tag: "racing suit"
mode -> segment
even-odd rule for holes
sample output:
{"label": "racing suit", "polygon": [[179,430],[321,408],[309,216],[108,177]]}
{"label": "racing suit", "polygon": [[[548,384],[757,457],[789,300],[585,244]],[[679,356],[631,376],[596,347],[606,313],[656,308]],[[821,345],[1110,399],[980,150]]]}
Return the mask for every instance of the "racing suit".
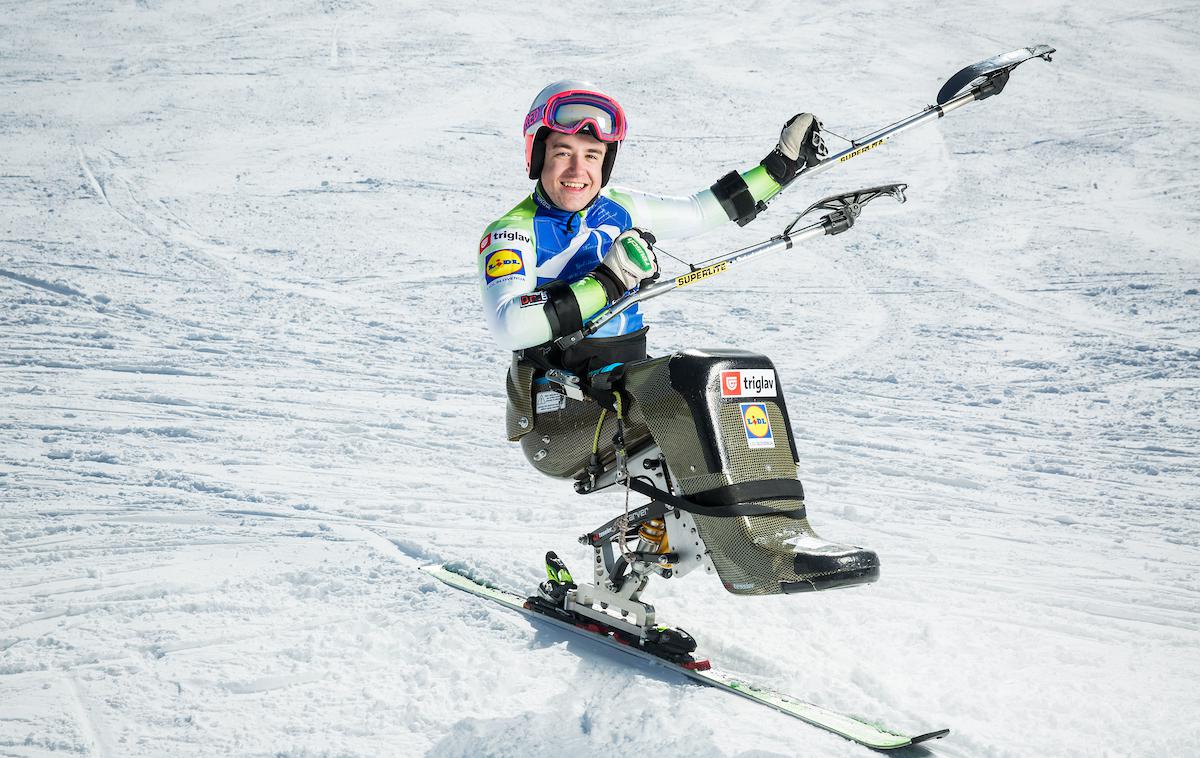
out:
{"label": "racing suit", "polygon": [[[488,226],[479,244],[478,273],[488,325],[499,344],[518,352],[578,331],[583,323],[609,304],[603,285],[592,274],[617,236],[633,227],[649,231],[659,240],[691,237],[732,220],[744,225],[765,205],[781,188],[761,164],[743,173],[732,172],[709,188],[687,197],[666,197],[615,187],[603,188],[593,202],[575,214],[558,208],[545,195],[540,185],[516,207]],[[577,372],[645,356],[645,327],[638,305],[633,305],[600,329],[559,361],[564,367]]]}

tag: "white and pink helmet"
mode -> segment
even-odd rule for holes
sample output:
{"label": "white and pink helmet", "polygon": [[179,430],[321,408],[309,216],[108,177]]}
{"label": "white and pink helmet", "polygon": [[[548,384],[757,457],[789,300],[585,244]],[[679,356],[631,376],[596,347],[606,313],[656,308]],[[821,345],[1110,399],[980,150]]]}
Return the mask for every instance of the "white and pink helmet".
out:
{"label": "white and pink helmet", "polygon": [[602,186],[607,184],[614,164],[617,150],[626,133],[626,119],[623,109],[613,98],[588,82],[563,80],[546,86],[533,101],[524,123],[526,167],[530,179],[539,179],[544,160],[545,142],[551,130],[568,134],[584,132],[610,145],[606,152],[602,168]]}

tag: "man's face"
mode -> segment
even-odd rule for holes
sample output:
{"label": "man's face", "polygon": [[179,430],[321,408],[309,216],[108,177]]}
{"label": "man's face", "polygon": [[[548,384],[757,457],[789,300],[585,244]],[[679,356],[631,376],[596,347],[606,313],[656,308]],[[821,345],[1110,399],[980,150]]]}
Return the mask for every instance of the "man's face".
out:
{"label": "man's face", "polygon": [[602,166],[608,145],[585,133],[567,134],[552,132],[546,141],[544,162],[540,177],[543,188],[551,201],[561,209],[575,213],[587,206],[597,195],[601,187]]}

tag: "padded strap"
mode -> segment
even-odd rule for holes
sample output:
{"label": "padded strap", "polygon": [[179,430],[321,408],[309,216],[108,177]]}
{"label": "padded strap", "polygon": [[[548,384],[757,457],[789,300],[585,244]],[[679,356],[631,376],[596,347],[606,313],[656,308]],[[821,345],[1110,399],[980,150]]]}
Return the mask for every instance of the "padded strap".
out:
{"label": "padded strap", "polygon": [[780,149],[777,147],[761,161],[761,165],[765,167],[769,175],[782,187],[786,187],[796,176],[799,165],[798,161],[785,157]]}
{"label": "padded strap", "polygon": [[736,171],[731,171],[711,186],[711,190],[730,219],[737,222],[740,226],[744,226],[756,217],[759,210],[752,193],[744,178]]}
{"label": "padded strap", "polygon": [[[767,515],[782,516],[799,519],[806,515],[803,507],[786,510],[772,508],[767,506],[736,503],[725,505],[704,506],[655,487],[641,479],[630,479],[630,489],[643,495],[667,504],[677,509],[700,515],[725,518],[734,517]],[[718,492],[731,488],[725,487],[703,493]],[[794,498],[794,494],[787,495],[774,495],[775,498],[783,497]],[[774,483],[780,480],[767,480]]]}
{"label": "padded strap", "polygon": [[709,490],[691,495],[690,500],[699,505],[707,507],[715,507],[735,505],[741,503],[774,499],[804,499],[803,484],[797,479],[771,479],[741,483]]}
{"label": "padded strap", "polygon": [[572,334],[582,329],[582,319],[578,303],[569,285],[564,281],[558,280],[543,287],[549,298],[543,306],[543,311],[550,325],[553,339],[566,335]]}

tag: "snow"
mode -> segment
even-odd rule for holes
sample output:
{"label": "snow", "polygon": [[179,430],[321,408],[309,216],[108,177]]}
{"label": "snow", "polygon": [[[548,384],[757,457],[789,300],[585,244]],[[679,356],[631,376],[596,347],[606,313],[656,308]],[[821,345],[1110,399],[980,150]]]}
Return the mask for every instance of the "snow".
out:
{"label": "snow", "polygon": [[791,113],[812,109],[839,135],[862,134],[922,108],[961,65],[1044,41],[1061,52],[1017,69],[1004,95],[966,108],[789,190],[756,222],[667,248],[693,260],[766,239],[822,195],[897,180],[910,184],[908,205],[879,200],[852,231],[650,303],[651,349],[734,346],[770,355],[788,399],[812,521],[823,537],[872,546],[884,567],[873,586],[802,596],[740,599],[699,573],[649,588],[660,617],[692,632],[718,664],[750,680],[904,729],[952,728],[933,756],[1196,755],[1200,750],[1200,466],[1200,280],[1196,71],[1200,40],[1195,7],[1174,4],[861,2],[850,8],[660,2],[646,7],[599,3],[519,10],[505,4],[314,2],[275,5],[217,1],[51,2],[7,6],[0,38],[0,540],[0,755],[528,755],[674,753],[709,756],[868,755],[846,741],[474,601],[417,572],[420,565],[448,560],[517,590],[533,586],[548,547],[579,568],[590,559],[575,537],[616,514],[620,495],[575,496],[567,484],[540,477],[503,438],[503,353],[489,340],[477,302],[474,252],[483,227],[527,193],[518,130],[527,102],[545,82],[570,75],[599,81],[623,100],[632,126],[613,181],[662,193],[690,192],[762,157]]}

